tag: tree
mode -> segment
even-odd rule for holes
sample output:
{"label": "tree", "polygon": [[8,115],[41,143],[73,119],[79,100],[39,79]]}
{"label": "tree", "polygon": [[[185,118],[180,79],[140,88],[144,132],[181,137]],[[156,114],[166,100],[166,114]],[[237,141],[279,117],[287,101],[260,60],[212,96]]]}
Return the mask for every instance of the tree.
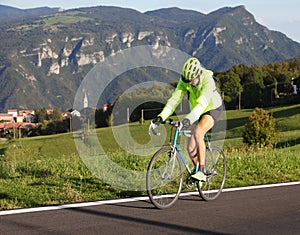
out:
{"label": "tree", "polygon": [[268,112],[261,108],[255,108],[254,112],[252,114],[249,118],[247,123],[245,125],[245,129],[243,135],[243,142],[249,145],[257,147],[262,147],[269,146],[273,147],[275,145],[277,138],[277,134],[275,128],[275,122],[273,117],[268,114]]}
{"label": "tree", "polygon": [[51,121],[56,122],[61,122],[63,120],[62,113],[61,109],[57,108],[58,109],[54,109],[50,117],[51,119]]}
{"label": "tree", "polygon": [[47,118],[47,113],[45,108],[43,108],[39,110],[35,110],[35,120],[36,118],[35,122],[43,124],[44,122]]}
{"label": "tree", "polygon": [[241,81],[239,75],[233,72],[234,71],[230,71],[224,75],[219,76],[220,78],[221,84],[220,89],[222,93],[224,96],[224,100],[226,103],[230,103],[234,102],[234,106],[235,105],[237,104],[233,101],[236,101],[238,97],[243,90],[243,88],[239,81]]}

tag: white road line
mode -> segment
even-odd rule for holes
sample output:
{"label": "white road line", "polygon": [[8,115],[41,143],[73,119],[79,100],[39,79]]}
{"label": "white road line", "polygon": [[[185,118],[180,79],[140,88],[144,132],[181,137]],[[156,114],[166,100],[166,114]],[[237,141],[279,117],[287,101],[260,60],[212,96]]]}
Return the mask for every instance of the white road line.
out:
{"label": "white road line", "polygon": [[[0,211],[0,216],[26,213],[37,212],[65,209],[75,208],[86,207],[104,205],[130,202],[139,201],[145,201],[149,199],[147,196],[143,196],[145,197],[138,197],[122,199],[118,199],[99,201],[90,202],[78,203],[62,205],[54,206],[49,206],[33,208],[18,209],[10,210]],[[287,186],[300,185],[300,181],[295,182],[281,183],[275,184],[259,185],[243,187],[233,188],[229,188],[223,189],[223,192],[230,192],[246,190],[261,189],[265,188],[278,187]],[[187,193],[181,193],[180,197],[181,196],[199,195],[198,194],[198,192],[189,192]]]}

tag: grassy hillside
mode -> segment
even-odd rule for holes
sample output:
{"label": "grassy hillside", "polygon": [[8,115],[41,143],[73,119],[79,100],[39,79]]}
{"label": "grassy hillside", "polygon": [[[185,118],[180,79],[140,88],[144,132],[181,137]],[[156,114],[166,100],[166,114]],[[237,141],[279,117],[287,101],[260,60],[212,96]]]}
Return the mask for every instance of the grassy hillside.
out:
{"label": "grassy hillside", "polygon": [[[276,129],[278,132],[278,140],[277,147],[288,146],[293,145],[300,144],[300,139],[299,141],[300,133],[300,105],[290,105],[292,106],[278,107],[266,109],[275,119],[276,123]],[[229,110],[226,115],[227,117],[226,146],[240,146],[242,143],[242,136],[244,125],[247,121],[248,117],[252,114],[253,110],[251,108],[250,109],[238,111],[234,110]]]}
{"label": "grassy hillside", "polygon": [[[77,151],[74,140],[80,137],[80,133],[57,135],[19,139],[12,141],[0,142],[0,208],[5,209],[86,201],[123,197],[134,195],[145,195],[145,191],[127,191],[116,188],[95,177],[83,163]],[[300,158],[298,154],[300,150],[300,104],[291,106],[274,108],[267,110],[275,117],[279,138],[275,150],[256,150],[245,148],[242,144],[242,138],[243,126],[253,110],[227,111],[227,128],[224,148],[227,158],[228,175],[225,187],[229,187],[300,180]],[[126,169],[145,172],[154,147],[141,149],[149,154],[143,157],[128,153],[125,149],[130,150],[132,146],[128,138],[123,138],[123,150],[115,140],[114,134],[120,126],[115,128],[114,133],[111,128],[102,128],[96,130],[99,142],[112,161]],[[134,141],[142,146],[149,143],[148,127],[149,121],[144,124],[134,123],[129,125],[129,133]]]}

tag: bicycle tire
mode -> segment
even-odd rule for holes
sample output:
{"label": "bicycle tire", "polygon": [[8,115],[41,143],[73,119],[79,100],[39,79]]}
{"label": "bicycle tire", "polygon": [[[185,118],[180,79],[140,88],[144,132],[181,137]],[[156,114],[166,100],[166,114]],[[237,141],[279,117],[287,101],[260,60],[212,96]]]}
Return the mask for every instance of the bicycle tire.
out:
{"label": "bicycle tire", "polygon": [[227,170],[225,154],[223,152],[220,148],[216,146],[212,146],[209,150],[207,147],[206,153],[205,172],[207,176],[206,181],[207,182],[198,182],[198,191],[203,200],[208,201],[217,199],[220,195],[223,189],[226,179]]}
{"label": "bicycle tire", "polygon": [[172,149],[170,148],[163,148],[157,151],[153,156],[149,163],[146,175],[146,185],[147,193],[151,201],[154,206],[160,209],[165,209],[171,207],[177,200],[182,189],[183,181],[183,169],[181,161],[176,151],[172,153]]}

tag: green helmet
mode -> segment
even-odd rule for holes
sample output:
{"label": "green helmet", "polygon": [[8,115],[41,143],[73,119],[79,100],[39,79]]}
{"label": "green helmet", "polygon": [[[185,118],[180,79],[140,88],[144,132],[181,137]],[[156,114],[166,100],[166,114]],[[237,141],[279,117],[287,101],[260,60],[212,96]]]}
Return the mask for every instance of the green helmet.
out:
{"label": "green helmet", "polygon": [[187,83],[193,81],[200,73],[202,69],[201,63],[200,62],[197,58],[193,57],[191,57],[185,62],[182,68],[182,72],[181,79],[185,82]]}

